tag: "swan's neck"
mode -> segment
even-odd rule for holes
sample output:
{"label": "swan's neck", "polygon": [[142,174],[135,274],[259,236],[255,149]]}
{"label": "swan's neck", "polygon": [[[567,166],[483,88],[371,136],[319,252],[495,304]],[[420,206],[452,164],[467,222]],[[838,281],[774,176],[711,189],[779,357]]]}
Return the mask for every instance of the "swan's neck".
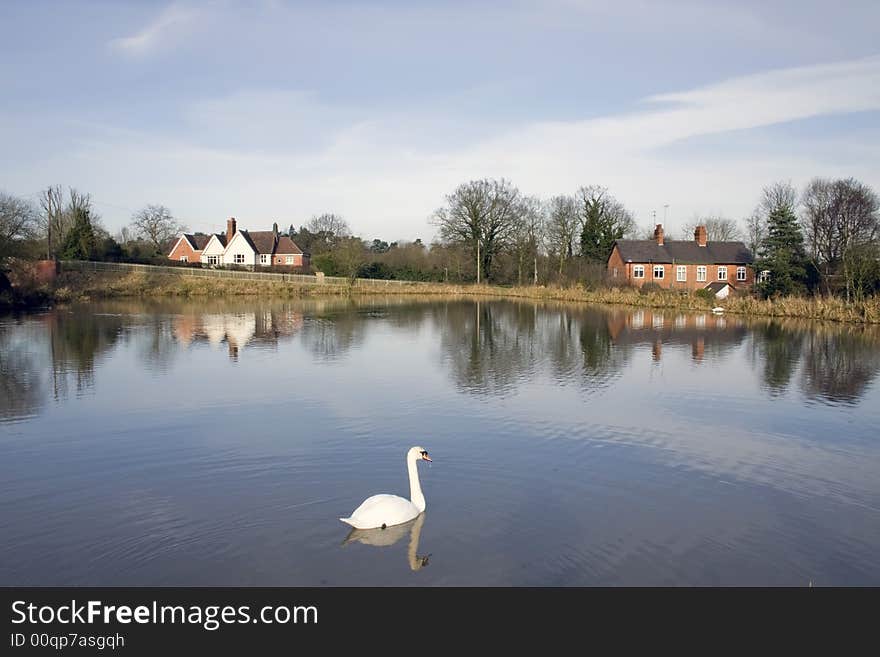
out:
{"label": "swan's neck", "polygon": [[407,463],[410,486],[411,500],[420,512],[424,511],[426,507],[425,499],[421,489],[417,466],[417,457],[414,456],[407,459]]}

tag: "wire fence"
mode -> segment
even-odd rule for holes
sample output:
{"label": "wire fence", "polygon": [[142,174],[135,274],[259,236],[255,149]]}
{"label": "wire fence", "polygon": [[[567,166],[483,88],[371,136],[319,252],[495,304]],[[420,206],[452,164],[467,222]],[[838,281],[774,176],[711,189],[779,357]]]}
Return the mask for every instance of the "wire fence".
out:
{"label": "wire fence", "polygon": [[431,285],[431,283],[401,280],[357,278],[353,280],[345,277],[331,277],[320,274],[295,274],[186,267],[179,267],[125,263],[68,260],[60,261],[61,271],[74,271],[97,272],[107,271],[126,272],[139,272],[157,275],[169,275],[187,278],[235,279],[239,280],[316,285],[349,285],[357,287],[381,287]]}

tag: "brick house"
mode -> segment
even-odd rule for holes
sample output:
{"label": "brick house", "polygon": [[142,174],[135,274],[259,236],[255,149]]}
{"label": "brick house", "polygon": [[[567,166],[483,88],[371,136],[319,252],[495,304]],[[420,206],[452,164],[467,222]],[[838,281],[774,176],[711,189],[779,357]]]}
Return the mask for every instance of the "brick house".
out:
{"label": "brick house", "polygon": [[640,287],[646,283],[654,283],[665,289],[695,290],[708,287],[711,283],[726,282],[734,289],[751,287],[755,280],[752,254],[742,241],[722,241],[708,242],[706,226],[698,226],[695,230],[693,240],[665,240],[662,224],[657,224],[652,240],[617,240],[608,259],[607,274],[610,280]]}
{"label": "brick house", "polygon": [[[227,222],[226,234],[216,234],[205,237],[196,261],[209,266],[235,265],[249,267],[282,267],[299,268],[308,267],[310,263],[309,255],[304,253],[290,238],[272,231],[255,231],[239,230],[235,218],[230,218]],[[178,242],[186,241],[183,235]]]}
{"label": "brick house", "polygon": [[200,262],[202,252],[210,239],[211,236],[205,235],[197,235],[184,233],[178,239],[168,256],[170,260],[193,263]]}

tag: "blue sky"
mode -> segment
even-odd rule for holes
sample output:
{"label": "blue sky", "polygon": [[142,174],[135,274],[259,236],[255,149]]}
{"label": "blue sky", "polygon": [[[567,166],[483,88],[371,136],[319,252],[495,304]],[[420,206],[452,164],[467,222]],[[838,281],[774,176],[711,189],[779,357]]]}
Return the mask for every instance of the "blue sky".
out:
{"label": "blue sky", "polygon": [[713,213],[740,219],[752,211],[763,185],[783,178],[801,186],[812,176],[854,176],[880,189],[880,2],[755,2],[546,0],[542,2],[109,2],[9,1],[0,4],[0,144],[0,190],[29,197],[51,183],[90,191],[106,226],[114,232],[146,203],[163,203],[193,230],[220,230],[229,215],[253,229],[304,223],[312,214],[328,211],[344,214],[358,235],[390,239],[431,238],[430,214],[456,184],[477,177],[508,177],[525,193],[546,197],[589,184],[605,185],[646,225],[668,205],[667,227],[673,231],[696,215]]}

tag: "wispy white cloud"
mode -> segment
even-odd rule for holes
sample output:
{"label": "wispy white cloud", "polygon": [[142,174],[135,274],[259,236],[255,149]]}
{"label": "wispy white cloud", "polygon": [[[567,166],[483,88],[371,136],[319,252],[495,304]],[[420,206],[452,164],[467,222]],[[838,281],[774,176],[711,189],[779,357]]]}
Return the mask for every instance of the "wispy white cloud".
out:
{"label": "wispy white cloud", "polygon": [[[515,136],[516,143],[535,144],[541,150],[546,150],[548,143],[560,147],[577,143],[594,148],[601,146],[620,152],[645,152],[677,141],[710,134],[755,128],[819,116],[880,109],[880,56],[846,62],[778,70],[736,78],[694,89],[651,96],[642,101],[652,106],[645,110],[575,122],[538,123],[525,134]],[[516,147],[511,142],[504,147]]]}
{"label": "wispy white cloud", "polygon": [[[73,161],[89,178],[76,184],[114,200],[126,198],[131,206],[158,200],[170,206],[196,229],[208,230],[230,212],[249,221],[302,222],[311,214],[326,210],[345,213],[357,231],[393,239],[430,236],[427,218],[455,184],[477,176],[506,176],[525,192],[544,196],[574,191],[580,184],[604,183],[644,221],[652,210],[669,203],[671,228],[698,212],[722,212],[735,218],[747,214],[764,184],[783,177],[800,185],[813,175],[854,175],[873,185],[880,185],[880,147],[865,144],[859,153],[824,143],[820,152],[810,134],[796,151],[792,139],[746,139],[751,130],[814,117],[880,110],[880,56],[837,63],[771,71],[649,97],[621,113],[579,121],[523,122],[513,128],[484,123],[479,138],[462,141],[460,131],[446,118],[401,107],[392,114],[373,109],[333,105],[312,93],[250,92],[196,102],[183,109],[184,130],[176,134],[109,131],[102,127],[70,157],[59,158],[59,169],[68,171]],[[709,155],[686,147],[711,134],[720,147]],[[302,143],[297,147],[276,147],[290,140]],[[50,163],[41,162],[42,176],[51,172]],[[745,142],[748,148],[728,148]]]}
{"label": "wispy white cloud", "polygon": [[109,44],[112,49],[129,54],[136,55],[144,54],[152,51],[173,35],[179,33],[181,29],[193,23],[200,14],[200,10],[194,7],[177,4],[170,4],[158,16],[141,30],[133,35],[113,39]]}

